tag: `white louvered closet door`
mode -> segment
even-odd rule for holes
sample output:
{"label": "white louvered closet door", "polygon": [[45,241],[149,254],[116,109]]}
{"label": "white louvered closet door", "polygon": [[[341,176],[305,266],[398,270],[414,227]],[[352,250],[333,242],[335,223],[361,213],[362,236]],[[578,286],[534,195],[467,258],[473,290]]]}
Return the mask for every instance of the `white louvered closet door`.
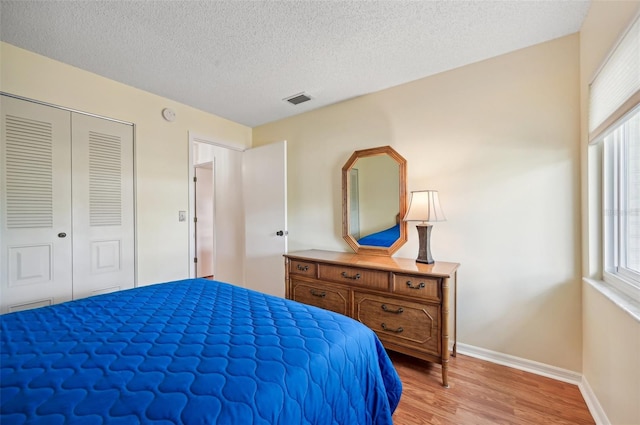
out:
{"label": "white louvered closet door", "polygon": [[86,115],[72,113],[73,201],[73,299],[130,288],[134,287],[134,227],[133,158],[133,132],[131,126]]}
{"label": "white louvered closet door", "polygon": [[0,175],[0,309],[3,313],[57,303],[71,299],[72,293],[71,183],[70,112],[0,95],[1,122]]}

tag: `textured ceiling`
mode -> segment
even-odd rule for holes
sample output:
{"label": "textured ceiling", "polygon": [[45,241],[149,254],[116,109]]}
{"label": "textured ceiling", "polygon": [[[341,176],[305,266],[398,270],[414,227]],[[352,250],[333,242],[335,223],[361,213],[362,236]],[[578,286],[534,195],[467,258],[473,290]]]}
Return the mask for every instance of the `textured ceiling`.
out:
{"label": "textured ceiling", "polygon": [[[579,31],[589,7],[589,1],[572,0],[448,1],[367,0],[321,1],[87,1],[2,1],[0,5],[0,39],[8,43],[252,127],[347,99],[384,89]],[[313,99],[296,107],[282,99],[301,92],[309,94]]]}

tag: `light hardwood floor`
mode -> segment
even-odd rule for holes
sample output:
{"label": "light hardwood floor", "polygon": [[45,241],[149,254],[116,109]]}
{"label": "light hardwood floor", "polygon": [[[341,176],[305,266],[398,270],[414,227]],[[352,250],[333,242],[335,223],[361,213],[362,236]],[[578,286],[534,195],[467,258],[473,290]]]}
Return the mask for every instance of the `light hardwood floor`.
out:
{"label": "light hardwood floor", "polygon": [[441,387],[441,365],[428,363],[398,353],[388,352],[403,383],[403,395],[393,417],[394,425],[441,424],[471,425],[520,424],[535,425],[558,424],[591,424],[595,423],[577,386],[537,375],[459,354],[450,360],[449,375],[450,388]]}

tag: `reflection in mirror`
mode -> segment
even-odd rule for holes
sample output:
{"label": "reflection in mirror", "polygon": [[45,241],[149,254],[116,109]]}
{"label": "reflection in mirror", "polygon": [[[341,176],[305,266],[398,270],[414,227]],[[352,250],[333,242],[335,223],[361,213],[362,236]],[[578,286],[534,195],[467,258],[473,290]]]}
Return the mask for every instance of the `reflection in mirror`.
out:
{"label": "reflection in mirror", "polygon": [[351,220],[350,234],[362,245],[389,247],[399,238],[399,186],[398,163],[386,154],[358,159],[351,168],[350,175],[350,210]]}
{"label": "reflection in mirror", "polygon": [[405,196],[406,172],[406,161],[389,146],[355,152],[343,168],[343,236],[349,245],[357,252],[378,255],[391,255],[406,242],[406,225],[401,219],[406,211]]}

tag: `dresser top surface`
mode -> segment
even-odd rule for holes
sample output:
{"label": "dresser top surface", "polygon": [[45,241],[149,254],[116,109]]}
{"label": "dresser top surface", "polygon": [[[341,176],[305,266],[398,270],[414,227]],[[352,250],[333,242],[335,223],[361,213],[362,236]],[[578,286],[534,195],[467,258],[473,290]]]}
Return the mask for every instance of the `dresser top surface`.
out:
{"label": "dresser top surface", "polygon": [[414,259],[391,257],[364,255],[354,253],[319,250],[306,250],[287,253],[283,256],[293,259],[312,261],[318,261],[336,264],[379,269],[403,273],[412,273],[425,274],[442,277],[449,277],[453,275],[459,266],[459,263],[443,262],[436,262],[432,264],[417,263]]}

